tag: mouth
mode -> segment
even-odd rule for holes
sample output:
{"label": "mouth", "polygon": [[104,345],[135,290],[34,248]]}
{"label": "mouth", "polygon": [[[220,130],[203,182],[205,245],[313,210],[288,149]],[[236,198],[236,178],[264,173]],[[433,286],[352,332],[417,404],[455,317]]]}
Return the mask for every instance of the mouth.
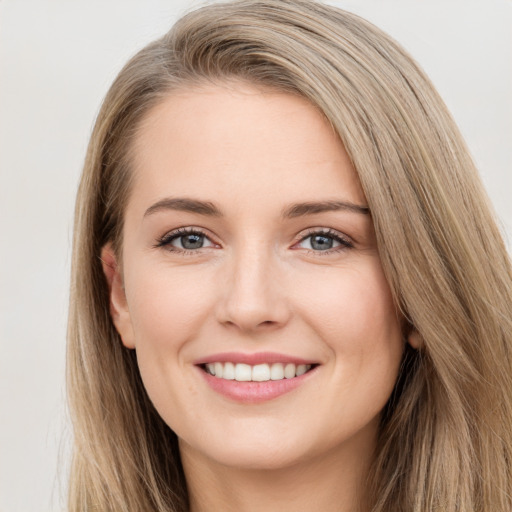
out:
{"label": "mouth", "polygon": [[277,398],[297,389],[301,389],[319,373],[318,369],[321,365],[319,361],[305,359],[294,355],[263,351],[258,353],[228,352],[211,354],[193,362],[208,387],[228,400],[244,404],[254,404],[263,403]]}
{"label": "mouth", "polygon": [[291,362],[285,363],[263,363],[252,365],[243,363],[225,362],[210,362],[199,366],[208,374],[217,378],[229,381],[246,382],[256,382],[279,381],[297,378],[307,373],[317,366],[317,364],[296,364]]}
{"label": "mouth", "polygon": [[302,388],[318,373],[319,362],[299,358],[289,355],[263,352],[255,354],[231,353],[216,354],[195,362],[195,366],[199,371],[208,387],[225,398],[241,404],[257,404],[276,399],[294,390]]}

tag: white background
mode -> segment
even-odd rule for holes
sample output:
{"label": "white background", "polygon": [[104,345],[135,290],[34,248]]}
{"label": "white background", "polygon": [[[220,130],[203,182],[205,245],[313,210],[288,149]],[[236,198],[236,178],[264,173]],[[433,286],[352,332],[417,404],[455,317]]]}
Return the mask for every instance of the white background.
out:
{"label": "white background", "polygon": [[[62,511],[71,434],[65,411],[64,370],[65,341],[72,217],[74,197],[88,138],[103,95],[125,61],[138,49],[167,30],[178,15],[200,3],[187,0],[0,0],[0,512]],[[509,239],[512,232],[512,0],[343,0],[334,2],[369,19],[398,39],[415,57],[431,77],[458,122],[472,152]]]}

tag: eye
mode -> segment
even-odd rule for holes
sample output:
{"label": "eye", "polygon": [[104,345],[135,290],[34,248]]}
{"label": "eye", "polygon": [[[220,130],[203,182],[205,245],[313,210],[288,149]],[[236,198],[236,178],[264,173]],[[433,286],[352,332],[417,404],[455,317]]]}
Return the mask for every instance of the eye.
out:
{"label": "eye", "polygon": [[353,247],[353,244],[346,238],[339,233],[332,230],[328,230],[326,231],[317,231],[311,232],[306,236],[302,238],[296,246],[308,250],[318,252],[335,252],[344,249]]}
{"label": "eye", "polygon": [[163,236],[162,238],[158,240],[156,246],[159,247],[164,247],[172,251],[193,251],[204,248],[216,246],[203,232],[196,229],[185,228],[181,228]]}
{"label": "eye", "polygon": [[182,249],[190,250],[197,249],[212,245],[208,239],[203,234],[195,233],[191,233],[189,234],[183,235],[176,237],[171,241],[170,240],[170,245]]}

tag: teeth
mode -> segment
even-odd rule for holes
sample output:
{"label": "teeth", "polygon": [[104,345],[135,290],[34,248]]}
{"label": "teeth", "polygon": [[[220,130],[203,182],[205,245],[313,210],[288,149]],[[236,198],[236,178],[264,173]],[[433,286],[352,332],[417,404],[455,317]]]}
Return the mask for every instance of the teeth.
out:
{"label": "teeth", "polygon": [[240,381],[251,381],[252,372],[251,371],[251,366],[246,364],[236,364],[235,367],[235,380]]}
{"label": "teeth", "polygon": [[232,363],[228,362],[224,364],[223,370],[223,374],[222,378],[228,380],[234,380],[235,378],[235,365]]}
{"label": "teeth", "polygon": [[305,374],[307,370],[307,366],[305,365],[298,365],[296,371],[296,376],[299,376]]}
{"label": "teeth", "polygon": [[270,380],[270,368],[268,364],[260,364],[252,367],[252,380],[255,381],[266,381]]}
{"label": "teeth", "polygon": [[284,377],[288,379],[288,378],[292,378],[295,377],[296,367],[294,364],[288,363],[284,368]]}
{"label": "teeth", "polygon": [[205,364],[205,368],[208,374],[227,380],[234,380],[242,382],[246,382],[250,381],[261,382],[272,380],[277,380],[288,379],[300,376],[306,373],[313,365],[296,365],[292,363],[283,364],[281,363],[267,364],[265,363],[252,366],[240,363],[237,364],[230,362],[223,363],[219,362]]}
{"label": "teeth", "polygon": [[223,377],[223,367],[222,363],[216,362],[214,365],[215,375],[216,377],[221,378]]}
{"label": "teeth", "polygon": [[279,363],[276,363],[271,366],[270,371],[270,379],[273,380],[280,380],[284,379],[285,375],[284,369],[283,365]]}

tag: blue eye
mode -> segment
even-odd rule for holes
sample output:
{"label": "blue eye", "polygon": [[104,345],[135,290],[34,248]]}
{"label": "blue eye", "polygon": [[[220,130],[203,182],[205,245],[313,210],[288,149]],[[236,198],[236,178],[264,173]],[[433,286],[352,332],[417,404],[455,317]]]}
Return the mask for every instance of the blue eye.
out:
{"label": "blue eye", "polygon": [[335,232],[328,231],[326,232],[314,232],[308,235],[301,240],[298,245],[299,247],[317,252],[325,252],[333,249],[338,250],[353,247],[352,243],[348,240],[344,238],[339,234]]}
{"label": "blue eye", "polygon": [[196,230],[188,229],[180,229],[167,234],[158,241],[157,246],[160,247],[166,247],[170,250],[192,251],[208,247],[214,246],[210,239],[204,234]]}
{"label": "blue eye", "polygon": [[205,241],[205,236],[200,234],[194,233],[190,233],[192,234],[183,235],[172,240],[170,243],[173,246],[189,250],[202,248]]}
{"label": "blue eye", "polygon": [[319,250],[321,251],[330,249],[340,244],[330,236],[322,235],[318,234],[316,235],[311,235],[304,240],[304,242],[308,242],[305,246],[310,245],[306,248],[309,248],[315,250]]}

